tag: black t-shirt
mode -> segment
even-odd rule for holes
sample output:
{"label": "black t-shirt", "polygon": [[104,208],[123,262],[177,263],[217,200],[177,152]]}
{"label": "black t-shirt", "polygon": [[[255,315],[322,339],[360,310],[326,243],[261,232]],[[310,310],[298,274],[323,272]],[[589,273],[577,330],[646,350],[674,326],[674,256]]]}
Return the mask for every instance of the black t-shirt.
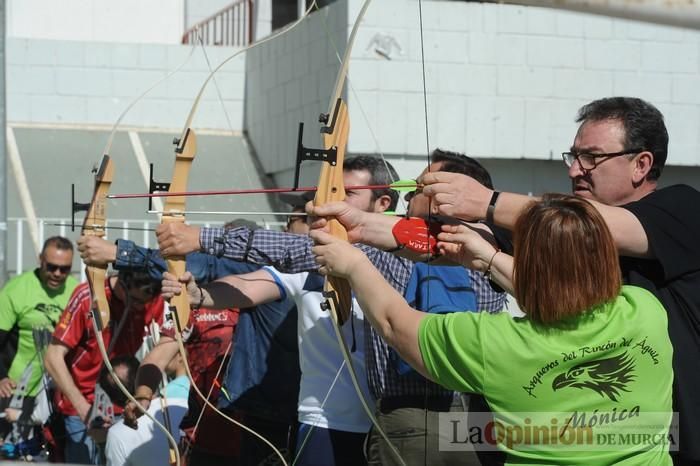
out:
{"label": "black t-shirt", "polygon": [[652,292],[668,311],[669,334],[674,350],[673,360],[674,374],[674,410],[679,412],[680,453],[682,457],[700,461],[700,431],[696,424],[700,416],[700,192],[686,185],[674,185],[651,193],[639,201],[623,206],[638,218],[645,230],[654,259],[620,258],[624,281],[628,284],[640,286]]}

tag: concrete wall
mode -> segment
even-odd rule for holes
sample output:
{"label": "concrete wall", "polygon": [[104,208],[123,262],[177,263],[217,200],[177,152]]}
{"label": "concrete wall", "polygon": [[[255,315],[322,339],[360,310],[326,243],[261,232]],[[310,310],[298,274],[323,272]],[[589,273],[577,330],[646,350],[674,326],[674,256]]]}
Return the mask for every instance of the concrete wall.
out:
{"label": "concrete wall", "polygon": [[[559,153],[569,147],[576,127],[572,119],[579,106],[595,98],[614,95],[632,95],[647,99],[659,107],[666,117],[671,137],[670,164],[700,166],[700,32],[538,8],[462,2],[425,2],[423,22],[430,147],[439,146],[467,152],[476,156],[500,158],[559,159]],[[418,15],[416,1],[386,0],[371,5],[359,42],[354,49],[350,76],[356,93],[350,97],[353,121],[361,121],[360,106],[368,116],[368,126],[382,136],[382,150],[387,153],[424,154],[426,148]],[[372,41],[384,36],[393,38],[402,49],[386,60],[373,51]],[[356,124],[350,142],[352,151],[375,151],[375,145],[364,129],[358,132]]]}
{"label": "concrete wall", "polygon": [[[693,31],[536,8],[461,2],[423,2],[428,116],[426,133],[417,1],[413,0],[384,0],[372,3],[357,37],[350,66],[347,94],[351,115],[350,153],[386,154],[404,177],[413,176],[425,166],[424,154],[435,146],[456,150],[485,159],[520,160],[518,174],[527,174],[525,192],[551,189],[549,173],[526,161],[551,161],[558,178],[561,166],[559,153],[569,147],[576,127],[573,120],[577,107],[595,97],[625,94],[648,98],[665,112],[671,136],[669,166],[699,167],[700,163],[700,33]],[[292,181],[299,120],[306,123],[304,143],[309,146],[319,145],[317,115],[328,110],[329,96],[338,71],[337,46],[340,54],[362,1],[341,0],[312,15],[291,33],[232,60],[215,79],[224,102],[223,109],[213,82],[209,86],[194,122],[195,127],[230,131],[247,130],[265,173],[272,173],[280,186]],[[110,43],[9,38],[7,46],[8,121],[26,123],[112,124],[134,97],[186,59],[191,48],[178,45]],[[133,126],[179,129],[210,68],[201,49],[197,49],[182,70],[155,88],[130,111],[123,123]],[[206,52],[213,67],[235,50],[210,47]],[[495,180],[513,178],[509,161],[494,176]],[[309,163],[301,183],[314,181],[317,172]],[[700,168],[680,172],[700,180]]]}
{"label": "concrete wall", "polygon": [[[123,44],[10,38],[7,43],[7,102],[8,122],[88,124],[111,125],[126,107],[139,95],[168,73],[184,63],[180,71],[158,85],[134,106],[123,122],[127,125],[162,128],[182,128],[194,98],[210,72],[210,64],[213,68],[236,51],[232,48],[208,47],[205,55],[201,47],[193,48],[180,45],[145,44]],[[216,76],[216,83],[221,93],[222,101],[218,96],[214,82],[209,83],[195,120],[196,127],[240,131],[242,127],[242,102],[244,90],[244,55],[230,61]]]}
{"label": "concrete wall", "polygon": [[[285,185],[291,182],[291,175],[295,164],[299,121],[305,123],[304,144],[310,147],[319,147],[320,141],[318,114],[328,111],[330,97],[339,67],[338,55],[344,53],[348,27],[347,2],[340,0],[337,7],[325,8],[311,15],[302,23],[278,40],[271,41],[248,52],[246,64],[245,126],[256,151],[266,172],[276,174],[278,183]],[[306,176],[302,179],[313,180],[318,169],[311,164],[305,164],[303,172]]]}
{"label": "concrete wall", "polygon": [[[574,116],[579,106],[599,96],[632,95],[648,99],[664,112],[671,137],[669,165],[698,167],[700,161],[700,32],[540,8],[460,2],[423,2],[423,24],[426,79],[422,78],[420,30],[416,0],[384,0],[370,5],[352,53],[347,92],[351,116],[350,153],[385,154],[397,167],[402,176],[415,176],[425,165],[425,153],[436,146],[459,151],[484,159],[506,159],[494,168],[494,178],[507,180],[525,193],[568,188],[559,153],[570,147],[576,128]],[[249,55],[246,100],[246,124],[265,167],[281,180],[289,180],[296,144],[296,121],[306,121],[306,144],[310,145],[316,114],[326,110],[330,86],[338,69],[328,37],[343,37],[340,27],[349,32],[362,0],[342,0],[315,14],[286,40],[274,42]],[[423,84],[427,90],[427,119],[424,104]],[[700,178],[700,170],[693,167],[694,179]],[[667,170],[663,181],[672,181]],[[322,17],[338,19],[323,22]]]}
{"label": "concrete wall", "polygon": [[184,29],[183,7],[186,0],[91,0],[9,0],[7,4],[7,28],[8,36],[25,38],[136,43],[179,43]]}

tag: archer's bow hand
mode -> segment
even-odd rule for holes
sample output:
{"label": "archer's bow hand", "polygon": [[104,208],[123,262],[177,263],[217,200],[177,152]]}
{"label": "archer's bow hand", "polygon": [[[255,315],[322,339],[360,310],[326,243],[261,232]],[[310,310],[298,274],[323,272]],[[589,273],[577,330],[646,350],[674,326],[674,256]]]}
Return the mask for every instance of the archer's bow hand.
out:
{"label": "archer's bow hand", "polygon": [[398,222],[399,218],[376,213],[363,211],[343,201],[326,203],[320,206],[314,206],[312,202],[307,203],[306,208],[307,214],[313,217],[310,229],[328,232],[327,226],[330,219],[336,219],[347,231],[349,242],[354,243],[360,242],[382,249],[390,249],[397,246],[391,231],[394,224]]}
{"label": "archer's bow hand", "polygon": [[361,271],[365,263],[368,263],[368,259],[360,249],[353,246],[349,243],[336,238],[329,234],[319,230],[315,230],[310,233],[310,237],[316,243],[312,250],[316,257],[316,263],[319,264],[319,272],[323,275],[330,275],[342,278],[349,278],[354,274]]}
{"label": "archer's bow hand", "polygon": [[87,236],[83,235],[78,239],[77,244],[80,255],[86,265],[93,266],[105,266],[116,260],[117,246],[113,243],[97,236]]}
{"label": "archer's bow hand", "polygon": [[199,240],[200,228],[173,221],[172,223],[163,223],[156,228],[156,236],[162,257],[172,257],[183,256],[189,253],[198,251],[202,248]]}
{"label": "archer's bow hand", "polygon": [[431,172],[426,174],[417,181],[423,185],[423,194],[432,198],[432,214],[458,218],[468,221],[480,220],[486,218],[487,209],[494,190],[487,188],[471,177],[462,174],[449,172]]}
{"label": "archer's bow hand", "polygon": [[201,293],[201,289],[196,283],[193,276],[190,272],[185,272],[178,280],[173,273],[164,272],[161,284],[161,293],[164,299],[168,301],[175,296],[180,296],[183,282],[186,286],[186,287],[190,304],[196,304],[200,302],[202,297]]}

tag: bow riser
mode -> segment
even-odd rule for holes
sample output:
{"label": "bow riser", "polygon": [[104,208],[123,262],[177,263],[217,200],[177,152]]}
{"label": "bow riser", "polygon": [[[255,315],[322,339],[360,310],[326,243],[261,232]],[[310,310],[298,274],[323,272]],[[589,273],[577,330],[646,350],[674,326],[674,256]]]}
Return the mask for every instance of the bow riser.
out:
{"label": "bow riser", "polygon": [[90,289],[93,290],[92,298],[93,302],[93,311],[96,310],[99,315],[98,327],[102,330],[108,326],[110,319],[110,313],[109,304],[104,293],[94,292],[96,290],[105,290],[107,267],[96,267],[90,266],[86,268],[86,274]]}
{"label": "bow riser", "polygon": [[[113,179],[114,167],[110,156],[104,155],[99,168],[95,176],[95,186],[93,196],[83,224],[81,234],[85,236],[96,236],[101,238],[105,235],[107,195]],[[106,266],[86,266],[86,273],[93,300],[95,318],[99,315],[98,325],[101,330],[109,324],[110,312],[105,292],[105,283],[107,270]]]}
{"label": "bow riser", "polygon": [[[324,163],[321,169],[318,187],[314,200],[314,205],[320,205],[330,202],[343,201],[346,196],[344,185],[343,170],[344,159],[350,126],[346,103],[340,99],[336,103],[331,126],[322,128],[324,149],[335,149],[336,156],[335,163]],[[330,300],[326,308],[331,314],[333,319],[341,325],[348,320],[352,307],[352,295],[350,286],[347,280],[335,277],[328,277],[324,283],[324,296]],[[329,223],[330,234],[347,242],[348,238],[345,228],[337,220],[333,219]]]}
{"label": "bow riser", "polygon": [[[177,331],[181,333],[188,323],[190,311],[190,303],[185,284],[181,284],[181,294],[170,299],[170,307],[175,309],[174,317]],[[184,258],[171,258],[166,260],[168,271],[178,277],[182,276],[186,270]]]}
{"label": "bow riser", "polygon": [[[171,180],[169,192],[181,192],[186,191],[190,168],[196,154],[197,147],[195,132],[188,128],[181,139],[174,141],[177,145],[175,150],[176,156],[174,171]],[[184,223],[185,218],[183,213],[186,209],[186,196],[174,196],[168,198],[164,208],[164,213],[161,220],[162,224],[171,223]],[[190,312],[190,305],[185,285],[182,284],[181,294],[171,299],[170,305],[175,308],[175,319],[178,333],[182,331],[187,324]],[[167,261],[168,271],[178,277],[182,276],[186,269],[185,257],[169,257]]]}
{"label": "bow riser", "polygon": [[[186,191],[191,165],[196,154],[197,146],[197,139],[194,131],[188,128],[185,132],[183,138],[173,140],[177,146],[174,151],[176,155],[173,176],[171,180],[168,192],[173,193]],[[186,204],[186,196],[170,196],[164,210],[177,217],[178,212],[184,211]],[[179,221],[185,221],[181,217]]]}

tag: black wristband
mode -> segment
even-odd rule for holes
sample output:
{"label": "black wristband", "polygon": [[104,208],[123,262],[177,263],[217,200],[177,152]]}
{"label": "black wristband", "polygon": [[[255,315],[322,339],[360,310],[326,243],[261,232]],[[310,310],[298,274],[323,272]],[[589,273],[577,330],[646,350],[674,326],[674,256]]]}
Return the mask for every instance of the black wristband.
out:
{"label": "black wristband", "polygon": [[494,224],[494,216],[495,206],[498,198],[501,192],[494,190],[488,206],[485,219],[488,224]]}
{"label": "black wristband", "polygon": [[154,393],[156,392],[162,380],[162,371],[154,364],[146,364],[139,367],[136,374],[135,387],[138,387],[142,385],[147,386]]}

